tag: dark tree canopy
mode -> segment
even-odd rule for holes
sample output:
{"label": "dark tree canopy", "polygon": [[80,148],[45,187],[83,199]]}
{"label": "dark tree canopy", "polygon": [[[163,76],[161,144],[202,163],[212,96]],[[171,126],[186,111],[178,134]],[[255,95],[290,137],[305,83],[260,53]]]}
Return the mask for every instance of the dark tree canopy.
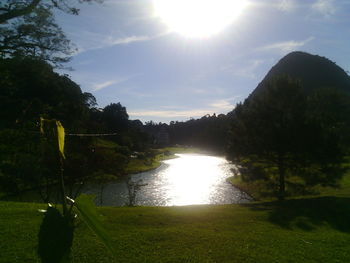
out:
{"label": "dark tree canopy", "polygon": [[[146,123],[144,127],[145,131],[153,137],[153,141],[155,144],[168,145],[173,145],[178,144],[178,145],[198,147],[207,150],[220,153],[224,153],[225,150],[230,117],[223,114],[216,115],[215,112],[212,116],[208,114],[198,119],[192,119],[188,121],[181,122],[177,121],[171,121],[169,125],[164,123],[156,123],[152,121]],[[166,134],[168,138],[167,143],[159,143]]]}
{"label": "dark tree canopy", "polygon": [[87,113],[86,105],[92,98],[82,92],[78,84],[77,84],[64,75],[60,75],[54,72],[52,66],[45,62],[40,60],[27,58],[18,58],[14,59],[8,59],[0,60],[0,70],[2,73],[0,76],[0,104],[2,105],[1,118],[1,126],[10,127],[16,127],[22,123],[36,121],[42,116],[49,118],[55,118],[61,120],[67,128],[72,128],[78,125],[80,119],[81,121]]}
{"label": "dark tree canopy", "polygon": [[103,117],[102,117],[108,128],[110,132],[122,131],[126,129],[128,125],[128,119],[129,117],[126,111],[126,108],[119,103],[111,103],[103,109]]}

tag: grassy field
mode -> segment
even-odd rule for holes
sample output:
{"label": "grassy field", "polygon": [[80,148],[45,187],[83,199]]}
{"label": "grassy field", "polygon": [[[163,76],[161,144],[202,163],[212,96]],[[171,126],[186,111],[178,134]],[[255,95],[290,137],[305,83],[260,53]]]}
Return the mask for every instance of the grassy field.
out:
{"label": "grassy field", "polygon": [[[116,262],[349,262],[350,254],[350,198],[342,197],[320,197],[308,199],[289,200],[282,202],[252,203],[244,205],[235,205],[168,207],[98,208],[99,212],[106,228],[113,239],[116,252]],[[37,244],[37,237],[43,214],[36,210],[46,207],[42,204],[0,202],[1,219],[0,224],[0,262],[39,262],[36,252]],[[83,223],[79,223],[76,230],[73,247],[73,262],[113,262],[109,253],[100,242]]]}
{"label": "grassy field", "polygon": [[[239,176],[234,176],[227,179],[228,182],[251,195],[255,200],[270,200],[274,199],[274,195],[272,191],[270,186],[265,182],[261,180],[257,181],[246,182],[242,181]],[[338,182],[338,187],[325,187],[318,185],[307,189],[308,193],[303,194],[304,198],[306,196],[314,197],[312,196],[331,196],[346,197],[350,197],[350,171],[348,171],[346,175]],[[288,190],[288,184],[287,186],[287,192]],[[298,196],[298,194],[295,195]]]}

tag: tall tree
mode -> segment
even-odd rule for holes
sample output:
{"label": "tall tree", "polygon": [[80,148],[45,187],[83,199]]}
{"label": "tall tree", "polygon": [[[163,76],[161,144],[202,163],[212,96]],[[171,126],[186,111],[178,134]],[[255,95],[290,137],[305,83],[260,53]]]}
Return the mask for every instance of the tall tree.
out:
{"label": "tall tree", "polygon": [[93,97],[82,93],[80,87],[74,82],[64,75],[60,75],[54,72],[52,66],[45,62],[37,59],[25,58],[18,58],[14,59],[0,59],[0,70],[2,73],[0,76],[0,103],[3,109],[0,114],[2,120],[0,126],[6,128],[17,128],[22,124],[30,122],[36,123],[40,115],[61,120],[68,129],[71,129],[79,123],[84,117],[88,109],[86,105],[88,100],[93,100]]}
{"label": "tall tree", "polygon": [[127,128],[128,124],[128,119],[129,117],[127,113],[126,108],[119,103],[111,103],[104,108],[102,117],[108,128],[110,132],[123,131]]}

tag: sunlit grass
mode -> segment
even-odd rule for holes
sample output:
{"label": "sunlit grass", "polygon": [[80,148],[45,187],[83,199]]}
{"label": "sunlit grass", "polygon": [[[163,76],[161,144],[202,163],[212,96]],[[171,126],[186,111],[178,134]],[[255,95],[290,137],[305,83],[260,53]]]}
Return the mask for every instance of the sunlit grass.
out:
{"label": "sunlit grass", "polygon": [[[98,208],[105,226],[112,237],[114,247],[117,252],[117,262],[270,262],[348,262],[350,255],[350,244],[349,223],[350,211],[345,207],[349,199],[330,199],[321,198],[317,199],[296,200],[295,203],[254,203],[246,205],[234,205],[171,207]],[[37,236],[42,216],[37,210],[46,206],[37,204],[0,202],[1,219],[0,224],[0,249],[1,253],[0,262],[39,262],[36,254]],[[73,249],[73,262],[112,262],[109,252],[83,223],[79,223],[75,234]]]}
{"label": "sunlit grass", "polygon": [[[273,200],[275,195],[270,185],[266,182],[262,180],[252,181],[247,182],[243,181],[240,176],[234,176],[227,179],[227,181],[231,183],[252,196],[255,200]],[[329,196],[346,197],[350,197],[350,171],[348,171],[338,183],[338,187],[328,187],[317,185],[313,187],[309,187],[306,192],[305,196]],[[298,198],[301,196],[295,193],[294,197]],[[294,183],[293,178],[289,179]]]}

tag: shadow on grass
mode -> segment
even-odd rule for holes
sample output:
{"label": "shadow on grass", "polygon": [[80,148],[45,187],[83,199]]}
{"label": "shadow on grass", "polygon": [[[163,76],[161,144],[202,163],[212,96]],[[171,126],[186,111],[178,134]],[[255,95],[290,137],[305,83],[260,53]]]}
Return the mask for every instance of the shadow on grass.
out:
{"label": "shadow on grass", "polygon": [[38,253],[41,259],[41,263],[57,263],[70,262],[69,260],[73,239],[73,234],[74,228],[70,220],[62,216],[60,212],[55,208],[49,206],[46,212],[41,225],[38,237],[39,244],[38,245]]}
{"label": "shadow on grass", "polygon": [[318,197],[316,198],[292,199],[290,200],[247,204],[243,205],[255,210],[262,210],[269,211],[269,215],[268,220],[273,223],[288,229],[299,228],[306,231],[310,231],[314,229],[318,226],[321,226],[327,224],[338,231],[350,233],[350,198],[336,197]]}

